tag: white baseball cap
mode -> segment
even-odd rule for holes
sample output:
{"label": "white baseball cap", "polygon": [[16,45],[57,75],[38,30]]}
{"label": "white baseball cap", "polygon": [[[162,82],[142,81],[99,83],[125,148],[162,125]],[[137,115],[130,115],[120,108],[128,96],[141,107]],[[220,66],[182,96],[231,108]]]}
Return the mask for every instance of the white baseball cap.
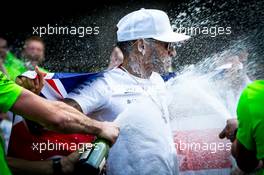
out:
{"label": "white baseball cap", "polygon": [[144,8],[137,11],[130,13],[125,16],[119,21],[117,25],[118,29],[117,34],[117,39],[119,42],[126,41],[134,40],[142,38],[152,38],[160,41],[167,42],[177,42],[185,40],[190,38],[190,36],[183,34],[173,32],[169,19],[166,13],[160,10],[150,9],[144,9]]}

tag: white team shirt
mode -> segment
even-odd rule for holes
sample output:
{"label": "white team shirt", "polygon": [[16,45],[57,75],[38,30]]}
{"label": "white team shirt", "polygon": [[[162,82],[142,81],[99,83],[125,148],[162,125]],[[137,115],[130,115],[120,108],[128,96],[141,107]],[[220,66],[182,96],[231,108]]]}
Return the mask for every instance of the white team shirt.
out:
{"label": "white team shirt", "polygon": [[126,72],[119,68],[115,68],[106,72],[105,72],[103,77],[99,77],[93,82],[86,82],[82,85],[69,94],[67,98],[70,98],[74,100],[81,106],[83,113],[96,119],[100,121],[111,121],[115,120],[118,115],[131,104],[137,101],[140,97],[144,96],[151,99],[159,108],[159,109],[163,108],[165,115],[168,121],[168,113],[167,106],[165,98],[166,88],[164,81],[158,73],[153,72],[149,79],[144,79],[136,77]]}
{"label": "white team shirt", "polygon": [[112,175],[129,175],[140,174],[145,175],[159,173],[157,174],[172,175],[178,174],[178,166],[176,152],[169,123],[169,119],[168,110],[166,102],[166,87],[164,81],[158,73],[153,72],[149,79],[142,79],[134,76],[126,72],[119,68],[116,68],[104,73],[104,76],[97,79],[93,82],[86,82],[73,92],[69,94],[68,98],[74,99],[81,107],[84,113],[98,120],[105,121],[116,121],[120,127],[120,134],[116,142],[110,151],[108,159],[107,174]]}

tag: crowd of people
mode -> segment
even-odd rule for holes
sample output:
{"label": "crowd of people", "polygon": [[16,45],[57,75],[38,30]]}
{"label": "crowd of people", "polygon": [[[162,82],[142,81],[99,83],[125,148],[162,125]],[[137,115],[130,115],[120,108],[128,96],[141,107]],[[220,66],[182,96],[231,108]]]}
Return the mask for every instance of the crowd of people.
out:
{"label": "crowd of people", "polygon": [[[68,142],[75,140],[74,143],[91,142],[93,135],[105,138],[114,144],[118,138],[119,132],[119,127],[114,121],[133,104],[139,103],[144,98],[150,100],[153,107],[158,109],[164,126],[170,129],[170,119],[168,109],[168,105],[163,97],[166,92],[166,86],[164,80],[168,74],[175,76],[171,69],[171,60],[176,55],[175,44],[189,39],[189,36],[173,32],[169,19],[166,13],[160,10],[142,9],[128,14],[121,19],[117,25],[117,45],[112,52],[109,65],[103,76],[93,81],[84,82],[60,101],[50,101],[39,96],[45,82],[43,74],[49,72],[44,68],[37,67],[45,60],[45,45],[42,39],[34,36],[26,39],[21,54],[21,58],[17,58],[8,48],[7,42],[4,38],[0,38],[0,103],[1,115],[0,120],[3,132],[0,149],[0,172],[5,175],[12,174],[69,174],[75,172],[75,166],[79,159],[80,154],[78,150],[68,150],[60,152],[52,151],[43,155],[34,152],[31,147],[26,152],[15,146],[19,141],[9,141],[10,131],[8,127],[15,123],[8,110],[25,118],[25,130],[26,136],[16,136],[28,146],[38,138],[48,139],[50,135]],[[232,143],[232,154],[236,160],[238,166],[242,171],[264,173],[263,167],[264,153],[264,140],[262,134],[264,127],[264,80],[257,80],[246,87],[239,100],[237,110],[237,119],[228,120],[227,125],[219,135],[220,138],[228,138]],[[167,174],[179,174],[177,160],[173,162],[177,157],[175,147],[168,146],[170,159],[166,160],[160,160],[166,168],[158,167],[158,171]],[[38,78],[32,79],[20,75],[29,70],[35,70]],[[173,143],[172,137],[167,144]],[[171,134],[169,129],[163,132]],[[58,161],[61,166],[54,166]],[[234,58],[232,61],[239,61]]]}

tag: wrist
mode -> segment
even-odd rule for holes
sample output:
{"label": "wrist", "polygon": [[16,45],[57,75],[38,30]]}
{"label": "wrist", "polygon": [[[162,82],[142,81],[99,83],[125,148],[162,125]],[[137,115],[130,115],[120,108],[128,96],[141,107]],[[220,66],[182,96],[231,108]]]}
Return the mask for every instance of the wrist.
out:
{"label": "wrist", "polygon": [[96,136],[100,136],[103,131],[104,126],[103,123],[104,122],[94,121],[93,123],[94,129],[94,133]]}
{"label": "wrist", "polygon": [[236,140],[237,128],[232,132],[234,133],[230,133],[229,138],[232,143]]}

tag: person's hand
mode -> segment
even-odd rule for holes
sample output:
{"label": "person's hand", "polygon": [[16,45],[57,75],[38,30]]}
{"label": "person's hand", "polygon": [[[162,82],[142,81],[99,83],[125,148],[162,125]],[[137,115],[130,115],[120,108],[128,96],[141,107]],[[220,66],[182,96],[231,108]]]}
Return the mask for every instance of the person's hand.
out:
{"label": "person's hand", "polygon": [[75,170],[75,166],[78,161],[79,161],[80,155],[81,155],[79,150],[76,151],[67,156],[61,158],[61,162],[62,172],[64,174],[72,174]]}
{"label": "person's hand", "polygon": [[21,76],[23,77],[17,77],[16,79],[16,83],[21,86],[25,88],[38,95],[39,95],[44,85],[44,73],[40,71],[38,67],[36,66],[35,70],[37,74],[37,78],[33,79],[32,79],[25,77]]}
{"label": "person's hand", "polygon": [[232,142],[234,141],[236,137],[235,135],[235,131],[236,131],[238,126],[238,122],[236,118],[231,119],[227,120],[227,123],[225,127],[219,135],[219,138],[224,139],[222,138],[226,138],[228,139]]}
{"label": "person's hand", "polygon": [[99,136],[108,140],[113,144],[114,144],[119,134],[119,128],[115,123],[111,122],[103,122],[102,125],[102,130],[99,134]]}

